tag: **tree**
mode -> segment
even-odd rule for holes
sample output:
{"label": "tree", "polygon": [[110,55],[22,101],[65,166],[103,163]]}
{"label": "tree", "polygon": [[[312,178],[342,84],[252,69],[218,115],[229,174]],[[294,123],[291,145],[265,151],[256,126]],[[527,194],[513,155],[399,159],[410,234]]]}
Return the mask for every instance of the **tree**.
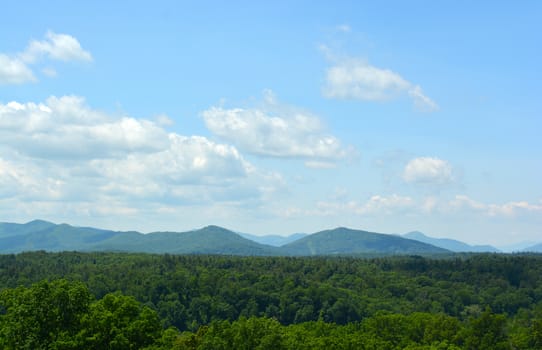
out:
{"label": "tree", "polygon": [[22,287],[6,290],[0,293],[0,303],[5,310],[5,314],[1,316],[0,344],[3,349],[40,349],[44,348],[57,349],[77,349],[78,345],[74,340],[75,334],[80,330],[81,320],[88,310],[91,300],[91,296],[86,286],[79,282],[69,282],[64,279],[51,282],[44,281],[33,285],[29,288]]}
{"label": "tree", "polygon": [[82,349],[139,349],[152,344],[160,337],[162,328],[156,312],[148,307],[138,303],[132,296],[125,296],[119,293],[110,293],[100,300],[94,303],[90,306],[89,313],[83,318],[82,323],[83,327],[78,337]]}

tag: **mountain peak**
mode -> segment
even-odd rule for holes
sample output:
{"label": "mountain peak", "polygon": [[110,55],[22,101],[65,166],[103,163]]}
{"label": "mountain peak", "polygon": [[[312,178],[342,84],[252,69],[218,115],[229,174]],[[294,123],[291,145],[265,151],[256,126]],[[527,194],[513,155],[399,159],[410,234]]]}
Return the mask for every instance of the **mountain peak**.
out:
{"label": "mountain peak", "polygon": [[35,220],[30,221],[24,224],[25,225],[55,225],[54,223],[44,220],[39,219],[35,219]]}

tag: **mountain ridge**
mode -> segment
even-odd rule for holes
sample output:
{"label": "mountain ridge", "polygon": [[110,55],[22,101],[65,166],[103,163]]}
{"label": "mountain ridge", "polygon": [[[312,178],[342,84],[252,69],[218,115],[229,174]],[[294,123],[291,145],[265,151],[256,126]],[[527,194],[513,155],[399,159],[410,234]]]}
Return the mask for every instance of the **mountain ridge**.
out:
{"label": "mountain ridge", "polygon": [[404,237],[426,243],[449,250],[455,252],[500,252],[500,250],[490,245],[470,245],[461,241],[448,238],[439,238],[431,237],[419,231],[414,231],[401,235]]}
{"label": "mountain ridge", "polygon": [[[307,236],[291,243],[285,245],[281,247],[285,253],[292,255],[331,255],[365,253],[403,254],[422,253],[449,253],[450,251],[421,242],[397,236],[373,232],[351,229],[343,227],[339,227],[334,229],[321,231]],[[360,252],[359,248],[360,244],[363,248]],[[336,239],[339,235],[342,239]]]}
{"label": "mountain ridge", "polygon": [[[252,238],[259,236],[235,232],[219,226],[211,225],[184,232],[160,231],[148,233],[142,233],[135,231],[117,231],[88,227],[79,227],[66,224],[57,224],[42,220],[34,220],[24,224],[10,223],[0,223],[0,254],[39,250],[52,251],[109,251],[184,254],[206,254],[275,256],[280,255],[292,256],[382,254],[436,254],[456,252],[499,252],[496,248],[489,246],[471,246],[457,240],[433,238],[416,231],[401,235],[386,234],[341,227],[325,230],[310,234],[295,234],[280,238],[276,235],[260,236],[259,242]],[[542,251],[542,243],[525,249],[525,251]],[[451,242],[457,246],[445,246]],[[424,243],[421,239],[429,240]],[[457,245],[464,248],[458,249]]]}

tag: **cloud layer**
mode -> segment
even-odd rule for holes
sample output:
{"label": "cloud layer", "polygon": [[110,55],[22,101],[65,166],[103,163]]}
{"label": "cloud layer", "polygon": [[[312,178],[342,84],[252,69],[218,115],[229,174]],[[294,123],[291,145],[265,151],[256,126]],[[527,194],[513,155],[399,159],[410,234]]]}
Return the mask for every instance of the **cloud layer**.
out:
{"label": "cloud layer", "polygon": [[388,195],[373,195],[364,200],[351,200],[344,198],[340,200],[327,200],[317,201],[312,209],[303,209],[295,207],[286,208],[278,213],[286,218],[303,217],[337,217],[341,219],[352,215],[364,218],[389,217],[406,216],[427,218],[433,215],[438,215],[441,219],[445,217],[452,218],[470,218],[483,216],[490,220],[497,218],[513,219],[519,216],[532,215],[539,216],[542,212],[542,199],[538,204],[525,201],[513,201],[502,203],[484,203],[473,199],[465,195],[456,195],[450,198],[429,196],[420,198],[393,193]]}
{"label": "cloud layer", "polygon": [[281,185],[280,175],[262,172],[246,161],[234,146],[214,142],[202,136],[187,136],[169,132],[153,121],[109,114],[90,108],[81,97],[73,96],[49,97],[44,103],[32,103],[11,102],[0,105],[0,137],[3,141],[0,145],[0,204],[15,208],[19,205],[35,204],[36,213],[47,208],[84,212],[93,206],[107,203],[110,212],[132,214],[142,208],[157,207],[177,207],[189,204],[217,203],[224,202],[239,204],[258,201]]}

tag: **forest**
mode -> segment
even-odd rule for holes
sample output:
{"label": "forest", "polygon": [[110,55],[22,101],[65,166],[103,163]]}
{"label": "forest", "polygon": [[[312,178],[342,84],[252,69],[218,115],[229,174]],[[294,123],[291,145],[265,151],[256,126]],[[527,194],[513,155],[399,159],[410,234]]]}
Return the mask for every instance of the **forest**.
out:
{"label": "forest", "polygon": [[162,255],[127,253],[32,252],[0,256],[0,348],[5,349],[542,349],[542,255],[466,254],[445,257],[397,256],[375,258],[333,257],[243,257],[208,255]]}

